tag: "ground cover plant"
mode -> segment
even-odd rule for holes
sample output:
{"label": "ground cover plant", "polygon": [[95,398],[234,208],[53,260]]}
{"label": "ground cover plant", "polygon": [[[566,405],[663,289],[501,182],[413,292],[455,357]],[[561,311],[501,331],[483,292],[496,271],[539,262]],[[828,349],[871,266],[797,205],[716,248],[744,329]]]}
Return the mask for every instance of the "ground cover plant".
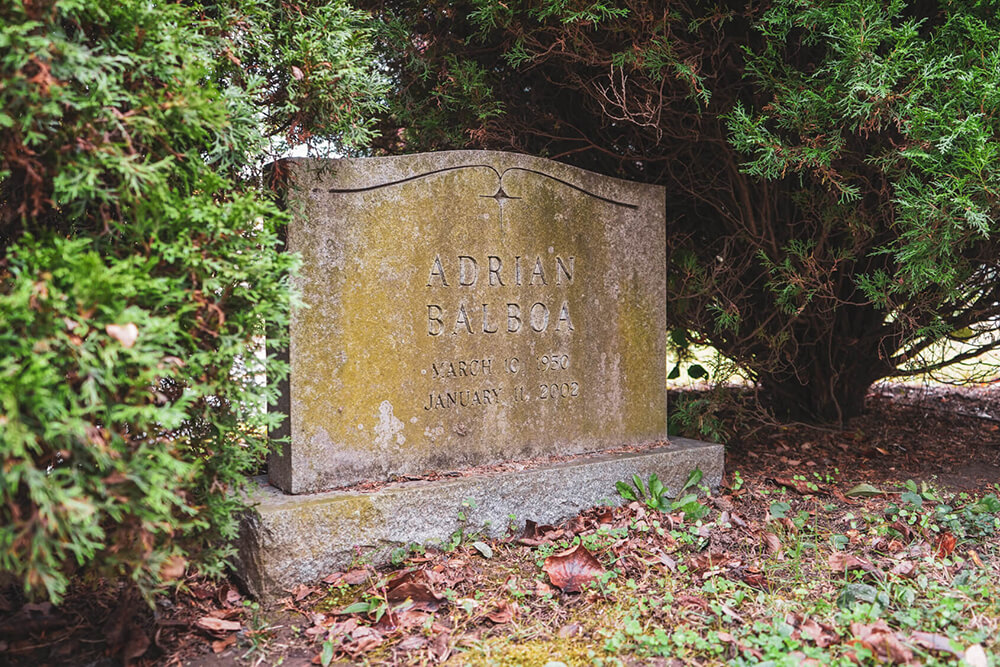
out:
{"label": "ground cover plant", "polygon": [[[435,548],[402,548],[391,565],[376,569],[359,557],[353,567],[295,587],[281,604],[266,609],[243,597],[234,586],[189,577],[185,589],[160,603],[155,614],[123,616],[113,588],[72,597],[59,609],[1,599],[0,640],[14,664],[57,664],[84,650],[94,656],[135,654],[134,664],[356,664],[543,665],[553,660],[568,665],[862,664],[995,665],[1000,629],[1000,395],[995,390],[929,393],[887,391],[871,398],[869,413],[845,431],[776,427],[731,448],[724,487],[683,507],[654,508],[648,479],[641,480],[645,495],[623,507],[595,507],[557,526],[531,525],[506,539],[490,540],[465,532]],[[155,639],[140,653],[139,633]]]}

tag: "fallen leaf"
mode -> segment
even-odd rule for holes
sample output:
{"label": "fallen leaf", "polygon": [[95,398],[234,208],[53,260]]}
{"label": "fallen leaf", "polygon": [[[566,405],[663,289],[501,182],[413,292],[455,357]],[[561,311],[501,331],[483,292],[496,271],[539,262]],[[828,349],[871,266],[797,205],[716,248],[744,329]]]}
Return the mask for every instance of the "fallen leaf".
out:
{"label": "fallen leaf", "polygon": [[988,667],[988,660],[985,652],[981,645],[975,644],[968,647],[964,654],[964,661],[971,667]]}
{"label": "fallen leaf", "polygon": [[359,585],[365,582],[369,577],[369,570],[362,568],[351,570],[344,574],[343,574],[338,583],[342,583],[350,586]]}
{"label": "fallen leaf", "polygon": [[780,486],[788,488],[795,491],[801,495],[815,495],[822,492],[818,487],[815,489],[810,488],[809,483],[803,480],[797,480],[785,477],[771,477],[771,481]]}
{"label": "fallen leaf", "polygon": [[389,581],[386,585],[386,600],[391,603],[402,602],[406,600],[411,600],[413,604],[411,608],[435,612],[446,598],[433,590],[433,581],[427,571],[420,569],[407,571]]}
{"label": "fallen leaf", "polygon": [[875,624],[864,624],[857,622],[851,623],[851,630],[854,636],[852,641],[859,642],[874,653],[876,657],[884,661],[887,660],[894,664],[908,664],[912,662],[914,657],[912,650],[905,646],[895,633],[888,627],[884,620],[879,619]]}
{"label": "fallen leaf", "polygon": [[423,626],[427,619],[432,618],[431,614],[426,612],[410,608],[402,611],[397,614],[396,622],[398,627],[402,629],[406,629]]}
{"label": "fallen leaf", "polygon": [[906,578],[912,578],[916,571],[917,567],[915,562],[909,561],[900,561],[891,569],[890,574]]}
{"label": "fallen leaf", "polygon": [[743,582],[749,586],[759,589],[767,589],[768,585],[766,577],[761,569],[754,567],[749,567],[744,569],[740,572],[740,576]]}
{"label": "fallen leaf", "polygon": [[839,639],[833,627],[827,624],[821,623],[809,618],[806,618],[799,614],[788,614],[785,619],[786,623],[794,627],[800,632],[800,636],[804,636],[812,641],[820,648],[825,648],[838,642]]}
{"label": "fallen leaf", "polygon": [[930,650],[949,653],[958,657],[962,657],[963,653],[960,649],[953,648],[951,640],[946,636],[925,632],[915,631],[910,636],[910,640],[921,647]]}
{"label": "fallen leaf", "polygon": [[237,631],[241,629],[241,623],[236,621],[232,621],[216,618],[212,616],[204,616],[196,621],[195,625],[200,628],[212,632],[226,632]]}
{"label": "fallen leaf", "polygon": [[538,546],[542,544],[549,543],[562,536],[564,531],[555,528],[549,525],[539,525],[535,522],[531,520],[526,520],[522,535],[518,541],[521,544],[529,546]]}
{"label": "fallen leaf", "polygon": [[912,528],[906,523],[903,521],[897,520],[888,526],[889,528],[894,530],[900,534],[904,540],[908,542],[912,540],[913,534]]}
{"label": "fallen leaf", "polygon": [[555,589],[545,583],[541,581],[536,581],[534,591],[534,595],[538,597],[542,597],[551,596],[555,594]]}
{"label": "fallen leaf", "polygon": [[583,588],[605,572],[603,565],[580,543],[573,548],[546,558],[543,568],[553,585],[567,593],[580,592]]}
{"label": "fallen leaf", "polygon": [[187,561],[182,556],[174,555],[167,559],[161,566],[159,574],[162,580],[166,582],[172,581],[181,578],[185,573]]}
{"label": "fallen leaf", "polygon": [[499,625],[510,622],[516,614],[517,606],[506,601],[502,601],[497,604],[497,608],[487,614],[486,618]]}
{"label": "fallen leaf", "polygon": [[956,547],[957,541],[954,535],[948,531],[940,535],[936,543],[934,553],[939,558],[945,558],[951,555]]}
{"label": "fallen leaf", "polygon": [[133,660],[140,657],[145,654],[150,645],[150,640],[147,634],[136,624],[134,623],[129,625],[127,639],[121,655],[127,665]]}
{"label": "fallen leaf", "polygon": [[765,532],[763,536],[767,552],[772,555],[781,551],[781,544],[777,535],[772,532]]}
{"label": "fallen leaf", "polygon": [[885,572],[870,562],[852,555],[845,552],[835,551],[828,558],[828,563],[831,569],[836,572],[846,572],[859,569],[874,576],[879,579],[885,579]]}
{"label": "fallen leaf", "polygon": [[439,663],[447,660],[451,653],[451,635],[447,632],[440,632],[431,640],[431,644],[429,650],[431,654]]}
{"label": "fallen leaf", "polygon": [[213,653],[217,654],[222,652],[237,642],[237,634],[231,634],[224,638],[213,641],[211,645]]}
{"label": "fallen leaf", "polygon": [[138,328],[134,323],[128,323],[123,325],[113,324],[109,324],[104,328],[107,334],[119,342],[126,348],[132,348],[136,341],[139,333]]}
{"label": "fallen leaf", "polygon": [[582,626],[578,623],[572,622],[562,626],[557,633],[558,638],[567,639],[580,635],[582,631]]}
{"label": "fallen leaf", "polygon": [[344,648],[354,656],[370,651],[383,643],[383,637],[381,633],[371,627],[365,626],[359,626],[349,635],[354,642]]}
{"label": "fallen leaf", "polygon": [[291,71],[292,75],[296,80],[300,80],[304,78],[304,75],[302,71],[298,66],[291,66]]}
{"label": "fallen leaf", "polygon": [[399,642],[396,646],[397,649],[403,651],[409,651],[418,650],[424,648],[428,643],[426,639],[418,635],[410,635]]}
{"label": "fallen leaf", "polygon": [[226,587],[223,602],[228,605],[235,605],[241,601],[242,597],[238,591],[234,588],[230,587]]}
{"label": "fallen leaf", "polygon": [[475,541],[472,545],[483,557],[488,559],[492,558],[494,554],[493,549],[489,545],[484,542],[480,541]]}
{"label": "fallen leaf", "polygon": [[344,576],[344,573],[338,572],[334,572],[322,579],[322,583],[333,585],[341,582]]}

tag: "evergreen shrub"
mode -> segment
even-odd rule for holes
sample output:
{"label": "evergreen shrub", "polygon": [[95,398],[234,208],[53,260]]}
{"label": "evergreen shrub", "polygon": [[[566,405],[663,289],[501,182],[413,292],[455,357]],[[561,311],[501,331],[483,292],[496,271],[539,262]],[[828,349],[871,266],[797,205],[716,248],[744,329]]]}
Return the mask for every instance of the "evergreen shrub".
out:
{"label": "evergreen shrub", "polygon": [[247,474],[259,467],[267,448],[265,402],[275,400],[275,382],[287,368],[260,352],[264,328],[280,333],[289,318],[291,255],[282,253],[279,232],[285,216],[257,184],[256,175],[270,145],[334,136],[363,141],[370,132],[363,115],[377,103],[377,79],[365,68],[363,16],[334,1],[313,12],[248,2],[184,3],[119,0],[12,1],[0,6],[0,519],[0,570],[13,575],[30,595],[60,600],[73,573],[129,576],[147,596],[182,577],[194,562],[201,573],[218,574],[231,554]]}

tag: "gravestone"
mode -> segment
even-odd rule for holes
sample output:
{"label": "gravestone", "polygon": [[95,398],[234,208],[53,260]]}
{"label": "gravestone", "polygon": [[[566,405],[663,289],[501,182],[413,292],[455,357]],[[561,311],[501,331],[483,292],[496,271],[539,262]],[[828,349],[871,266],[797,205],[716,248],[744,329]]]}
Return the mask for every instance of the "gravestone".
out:
{"label": "gravestone", "polygon": [[[722,471],[721,447],[686,441],[666,443],[665,330],[665,195],[664,188],[610,178],[543,159],[498,152],[458,151],[387,158],[285,161],[279,165],[289,180],[287,246],[303,260],[295,280],[303,301],[293,312],[288,355],[291,371],[279,408],[289,416],[280,435],[287,440],[269,461],[269,485],[259,492],[260,513],[246,528],[241,554],[249,588],[265,596],[298,578],[317,576],[338,564],[329,543],[334,532],[347,554],[358,544],[373,552],[395,544],[447,537],[465,498],[473,498],[472,521],[504,525],[507,514],[550,522],[613,495],[613,482],[640,470],[657,473],[677,488],[695,466],[701,467],[709,484],[718,485]],[[364,482],[393,483],[372,494],[344,488]],[[462,475],[444,482],[408,481],[444,473]],[[626,455],[601,454],[615,448],[634,450]],[[322,534],[316,546],[309,542],[318,525]]]}
{"label": "gravestone", "polygon": [[665,438],[665,205],[663,188],[617,180],[516,154],[452,152],[381,159],[291,162],[290,206],[296,215],[288,231],[288,248],[303,258],[297,284],[308,307],[295,310],[291,326],[290,443],[270,464],[270,481],[289,493],[313,492],[356,483],[554,454],[566,455]]}

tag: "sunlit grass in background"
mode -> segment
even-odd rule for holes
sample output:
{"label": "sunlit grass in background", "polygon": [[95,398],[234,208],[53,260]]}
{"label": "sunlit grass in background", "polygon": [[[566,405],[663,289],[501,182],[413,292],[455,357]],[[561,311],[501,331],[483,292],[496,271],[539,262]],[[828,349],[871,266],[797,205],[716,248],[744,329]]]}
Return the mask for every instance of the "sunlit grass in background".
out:
{"label": "sunlit grass in background", "polygon": [[[679,377],[667,379],[668,389],[704,389],[718,383],[734,385],[747,385],[751,383],[748,377],[729,359],[721,355],[713,348],[705,346],[695,346],[690,349],[690,357],[679,363]],[[928,373],[886,379],[882,382],[897,384],[976,386],[1000,382],[1000,350],[993,350],[971,359]],[[969,344],[949,342],[928,349],[921,357],[921,362],[931,364],[975,346]],[[667,353],[667,374],[678,365],[678,357]],[[695,364],[708,372],[708,376],[692,377],[689,371]]]}

